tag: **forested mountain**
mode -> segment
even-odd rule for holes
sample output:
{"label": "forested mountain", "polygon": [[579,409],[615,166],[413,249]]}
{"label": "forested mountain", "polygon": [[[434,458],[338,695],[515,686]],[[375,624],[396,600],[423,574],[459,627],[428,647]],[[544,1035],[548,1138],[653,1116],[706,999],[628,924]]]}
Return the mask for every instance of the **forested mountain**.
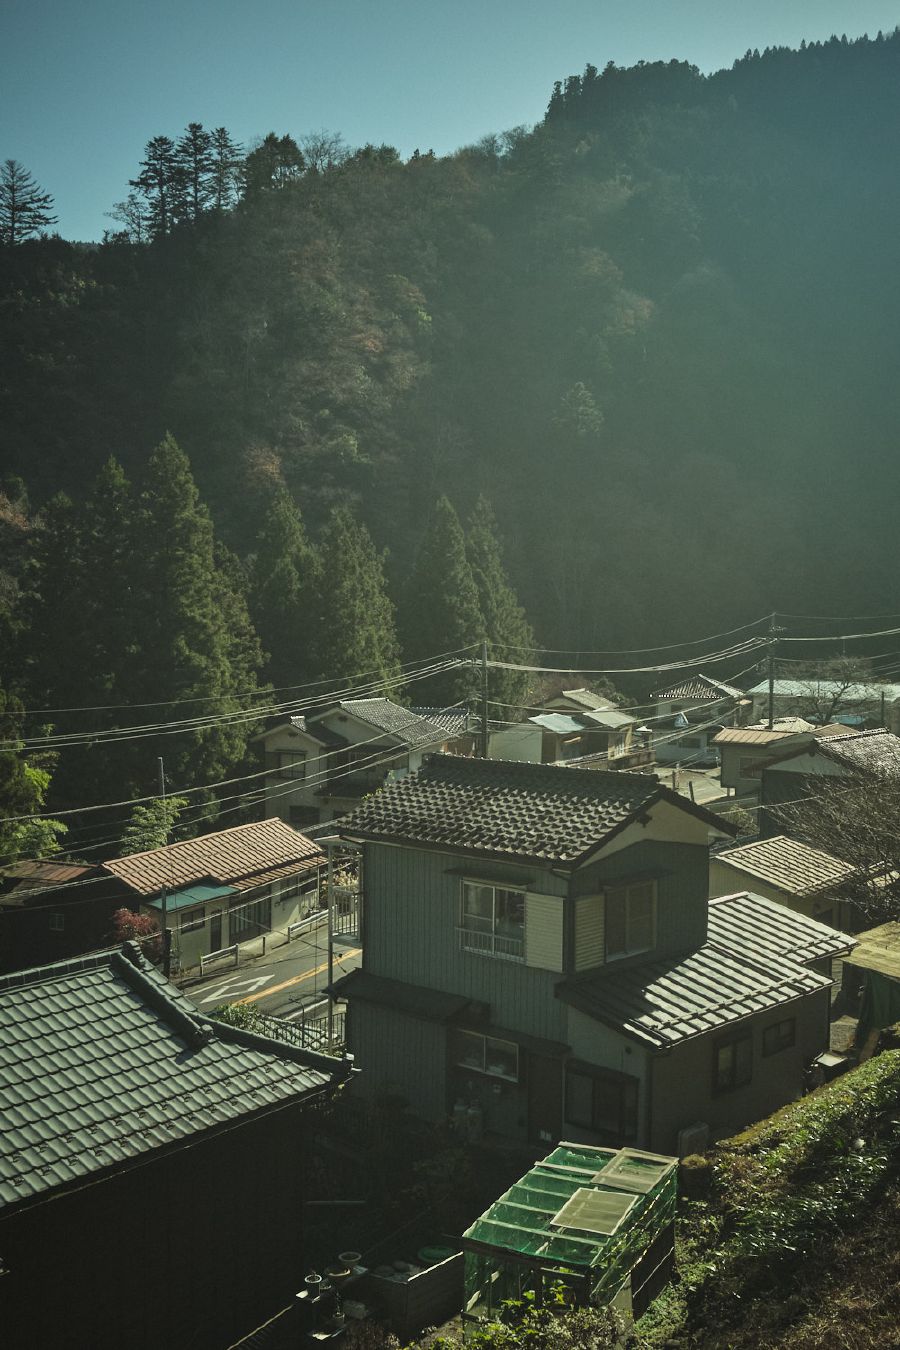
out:
{"label": "forested mountain", "polygon": [[[331,546],[357,522],[372,536],[353,545],[376,566],[402,621],[412,569],[426,565],[438,499],[465,521],[482,495],[492,504],[512,586],[543,645],[585,651],[661,643],[727,628],[777,607],[791,613],[874,613],[895,607],[898,385],[900,179],[894,158],[900,101],[900,35],[749,53],[731,69],[706,77],[682,62],[585,69],[554,88],[542,124],[494,136],[445,158],[417,153],[405,163],[387,146],[348,151],[338,140],[271,133],[246,157],[223,129],[153,136],[108,238],[98,247],[40,238],[0,248],[0,423],[5,474],[4,538],[41,530],[46,503],[60,490],[80,503],[112,454],[129,482],[144,482],[151,451],[170,433],[181,447],[270,647],[273,598],[255,560],[280,530],[300,572],[315,574],[305,536]],[[26,695],[35,663],[20,606],[10,620],[23,634],[14,682]],[[0,582],[0,606],[33,584],[10,564]],[[286,636],[267,673],[283,682],[293,656]],[[376,660],[391,669],[398,655],[392,633]]]}

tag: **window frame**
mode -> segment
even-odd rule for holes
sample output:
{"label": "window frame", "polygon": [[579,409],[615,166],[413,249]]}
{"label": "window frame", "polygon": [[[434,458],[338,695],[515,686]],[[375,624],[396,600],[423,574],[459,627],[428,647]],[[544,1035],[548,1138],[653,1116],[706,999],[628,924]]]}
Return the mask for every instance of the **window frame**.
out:
{"label": "window frame", "polygon": [[[658,892],[657,879],[646,878],[608,885],[603,887],[604,907],[604,953],[606,962],[616,961],[655,950],[657,944]],[[632,891],[645,886],[651,887],[651,939],[648,945],[634,944],[631,939],[630,928],[633,922],[630,915]],[[611,951],[609,941],[610,924],[609,919],[609,901],[621,895],[625,898],[624,913],[625,947]]]}
{"label": "window frame", "polygon": [[[603,1142],[618,1147],[636,1143],[639,1130],[640,1085],[638,1079],[631,1075],[574,1060],[565,1065],[563,1100],[563,1117],[565,1124],[584,1130],[602,1138]],[[579,1115],[577,1105],[573,1105],[570,1093],[570,1083],[573,1078],[585,1079],[590,1085],[591,1100],[590,1119]],[[614,1091],[618,1094],[617,1128],[611,1131],[603,1114],[603,1098]]]}
{"label": "window frame", "polygon": [[[485,1032],[479,1032],[463,1028],[457,1028],[453,1056],[454,1067],[465,1072],[471,1072],[504,1082],[517,1084],[521,1082],[522,1066],[521,1050],[517,1043]],[[491,1062],[488,1058],[489,1045],[504,1047],[505,1052],[512,1052],[515,1060],[515,1072],[511,1074],[489,1067]],[[471,1057],[464,1060],[462,1048],[465,1043],[464,1038],[470,1042],[480,1042],[480,1064],[473,1063]]]}
{"label": "window frame", "polygon": [[[713,1094],[717,1096],[736,1091],[752,1082],[753,1074],[753,1036],[751,1030],[747,1029],[717,1038],[713,1046],[713,1064],[712,1068]],[[724,1050],[732,1050],[731,1065],[728,1075],[723,1075],[720,1056]],[[739,1059],[738,1047],[747,1046],[746,1064],[740,1064]]]}
{"label": "window frame", "polygon": [[794,1047],[796,1043],[797,1020],[795,1016],[771,1023],[762,1030],[762,1053],[763,1057],[769,1057]]}
{"label": "window frame", "polygon": [[207,922],[205,905],[196,910],[190,909],[182,912],[179,924],[179,932],[183,935],[198,931],[204,928]]}
{"label": "window frame", "polygon": [[[309,757],[306,750],[292,749],[279,749],[269,752],[270,763],[268,769],[270,776],[289,781],[304,781],[307,776],[307,762]],[[302,772],[295,772],[298,767]]]}
{"label": "window frame", "polygon": [[65,931],[65,913],[62,911],[51,911],[48,917],[49,930],[52,932],[61,933]]}
{"label": "window frame", "polygon": [[[461,950],[471,953],[521,963],[525,961],[526,911],[526,888],[503,883],[464,877],[461,881],[458,915],[458,931]],[[500,931],[499,926],[503,916],[498,916],[498,895],[518,897],[521,903],[521,937]],[[474,921],[478,916],[466,910],[468,888],[491,891],[491,917],[478,922],[490,923],[490,929],[480,927]]]}
{"label": "window frame", "polygon": [[[264,893],[253,899],[243,893],[233,898],[228,908],[229,938],[230,943],[241,943],[266,935],[272,931],[272,907],[273,899],[271,887],[267,887]],[[264,919],[264,923],[259,920]]]}

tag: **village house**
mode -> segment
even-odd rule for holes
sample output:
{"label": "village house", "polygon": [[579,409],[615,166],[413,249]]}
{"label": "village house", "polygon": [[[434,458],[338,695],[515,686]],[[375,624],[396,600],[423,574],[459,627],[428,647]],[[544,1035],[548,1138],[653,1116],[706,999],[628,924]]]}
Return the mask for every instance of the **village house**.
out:
{"label": "village house", "polygon": [[56,961],[99,946],[109,940],[114,910],[121,905],[117,886],[99,865],[79,864],[49,859],[45,860],[24,860],[9,864],[0,870],[0,972]]}
{"label": "village house", "polygon": [[741,690],[702,674],[694,674],[650,695],[655,705],[654,726],[654,747],[657,761],[662,764],[694,765],[698,767],[711,766],[717,763],[717,754],[714,744],[715,737],[724,727],[741,721],[745,705],[750,706]]}
{"label": "village house", "polygon": [[853,932],[859,925],[859,914],[853,903],[842,896],[842,890],[856,874],[856,868],[822,850],[783,835],[754,840],[737,847],[718,851],[710,857],[710,897],[728,895],[737,890],[746,889],[824,924]]}
{"label": "village house", "polygon": [[165,910],[165,926],[171,931],[173,968],[183,969],[198,965],[202,956],[236,944],[258,943],[272,932],[285,936],[290,925],[299,921],[317,905],[319,874],[326,857],[318,845],[280,820],[272,818],[181,841],[154,850],[107,861],[102,868],[119,883],[122,904],[150,915],[161,925]]}
{"label": "village house", "polygon": [[363,965],[333,985],[333,994],[348,1001],[348,1043],[365,1071],[364,1091],[405,1096],[414,1112],[432,1121],[467,1113],[492,1136],[536,1144],[567,1138],[587,1143],[684,1153],[771,1111],[800,1092],[804,1066],[826,1046],[830,980],[804,963],[811,933],[845,951],[847,938],[768,903],[753,951],[743,945],[744,915],[732,925],[726,910],[711,941],[708,890],[709,838],[734,834],[720,819],[646,776],[432,755],[417,773],[390,785],[361,805],[340,831],[360,848],[363,884]]}
{"label": "village house", "polygon": [[383,697],[344,700],[310,715],[286,717],[253,738],[262,749],[266,774],[265,812],[268,818],[279,818],[297,830],[342,816],[389,777],[417,768],[425,751],[444,747],[448,741],[465,733],[460,723],[434,722]]}
{"label": "village house", "polygon": [[[875,681],[853,682],[830,680],[811,675],[807,678],[777,679],[773,682],[772,707],[776,716],[798,716],[817,723],[836,722],[846,726],[863,728],[884,727],[895,733],[900,733],[900,684]],[[748,690],[748,697],[752,699],[754,720],[769,714],[769,684],[766,679]]]}
{"label": "village house", "polygon": [[761,769],[784,744],[799,745],[804,743],[798,739],[803,735],[814,735],[815,729],[812,724],[801,718],[775,718],[771,729],[765,721],[746,726],[728,726],[717,732],[712,742],[719,756],[721,786],[737,797],[759,800]]}
{"label": "village house", "polygon": [[220,1350],[295,1291],[305,1266],[303,1220],[313,1107],[333,1097],[353,1072],[351,1061],[319,1055],[208,1019],[150,965],[134,942],[117,949],[0,977],[0,1061],[3,1065],[4,1126],[0,1136],[0,1298],[4,1350],[75,1347],[96,1350]]}
{"label": "village house", "polygon": [[814,796],[817,781],[826,778],[876,779],[883,775],[900,776],[900,738],[885,729],[834,732],[834,726],[823,728],[813,737],[802,736],[796,745],[792,741],[781,743],[761,769],[759,827],[760,835],[766,837],[785,832],[787,822],[777,808]]}

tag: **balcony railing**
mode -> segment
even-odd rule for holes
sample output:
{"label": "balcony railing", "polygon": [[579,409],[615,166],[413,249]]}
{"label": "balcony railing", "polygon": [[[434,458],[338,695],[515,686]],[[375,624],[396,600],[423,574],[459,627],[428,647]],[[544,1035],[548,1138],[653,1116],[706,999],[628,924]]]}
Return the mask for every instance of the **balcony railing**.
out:
{"label": "balcony railing", "polygon": [[523,962],[525,947],[524,938],[491,932],[483,932],[461,927],[458,931],[461,950],[517,962]]}

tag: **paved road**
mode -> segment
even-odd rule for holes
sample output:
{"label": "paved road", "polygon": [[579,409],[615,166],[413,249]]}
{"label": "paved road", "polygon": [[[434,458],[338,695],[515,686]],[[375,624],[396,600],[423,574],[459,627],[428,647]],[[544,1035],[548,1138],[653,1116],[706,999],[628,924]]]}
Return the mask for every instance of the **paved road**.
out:
{"label": "paved road", "polygon": [[[245,1003],[254,1005],[267,1014],[285,1017],[298,1013],[303,1003],[310,1001],[323,990],[328,980],[327,945],[323,929],[313,941],[298,939],[289,947],[281,947],[236,969],[219,971],[184,991],[200,1010],[208,1013],[221,1004]],[[334,954],[334,978],[356,967],[360,964],[361,950],[357,947],[336,946]]]}

